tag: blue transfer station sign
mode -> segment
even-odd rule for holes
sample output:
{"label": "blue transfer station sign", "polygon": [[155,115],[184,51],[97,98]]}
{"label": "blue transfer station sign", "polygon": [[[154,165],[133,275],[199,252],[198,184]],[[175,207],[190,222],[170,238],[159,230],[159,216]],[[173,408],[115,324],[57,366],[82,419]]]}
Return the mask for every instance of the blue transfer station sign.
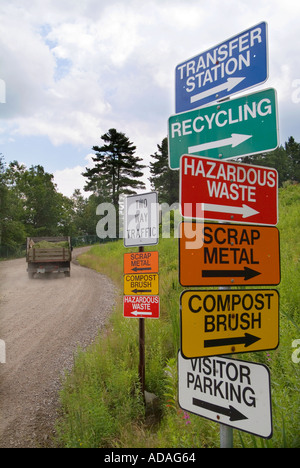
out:
{"label": "blue transfer station sign", "polygon": [[175,76],[176,96],[176,113],[188,111],[199,107],[262,83],[266,81],[268,77],[268,56],[267,33],[267,23],[263,22],[180,64],[176,68]]}

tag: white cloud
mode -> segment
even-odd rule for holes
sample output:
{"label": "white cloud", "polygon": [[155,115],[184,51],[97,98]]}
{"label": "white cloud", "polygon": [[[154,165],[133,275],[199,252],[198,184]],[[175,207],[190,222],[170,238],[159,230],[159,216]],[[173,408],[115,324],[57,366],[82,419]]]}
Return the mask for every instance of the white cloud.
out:
{"label": "white cloud", "polygon": [[26,21],[18,15],[14,16],[13,12],[7,16],[0,13],[0,25],[1,77],[6,81],[6,104],[3,110],[5,117],[11,118],[28,115],[40,107],[45,88],[51,86],[52,82],[52,71],[55,66],[55,61],[48,48],[43,41]]}
{"label": "white cloud", "polygon": [[85,169],[81,166],[77,166],[73,168],[67,168],[63,170],[57,171],[53,174],[54,176],[54,182],[57,186],[58,191],[68,197],[72,196],[76,188],[81,190],[84,195],[83,189],[86,181],[82,174]]}
{"label": "white cloud", "polygon": [[82,175],[86,168],[90,168],[94,166],[92,159],[93,154],[89,154],[83,159],[87,162],[85,166],[78,165],[72,168],[66,168],[62,170],[55,171],[53,175],[54,177],[54,182],[57,186],[58,192],[59,192],[68,197],[71,197],[73,194],[75,189],[80,189],[82,194],[85,196],[89,195],[84,191],[84,186],[86,185],[87,179]]}

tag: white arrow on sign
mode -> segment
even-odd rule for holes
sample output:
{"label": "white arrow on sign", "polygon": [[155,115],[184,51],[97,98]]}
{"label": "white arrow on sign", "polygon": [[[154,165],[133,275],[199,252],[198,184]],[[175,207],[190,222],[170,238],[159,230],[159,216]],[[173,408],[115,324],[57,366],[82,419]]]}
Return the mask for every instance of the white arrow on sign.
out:
{"label": "white arrow on sign", "polygon": [[245,77],[238,77],[234,78],[228,78],[227,82],[224,83],[201,93],[199,93],[195,95],[190,98],[190,102],[193,103],[206,98],[207,97],[225,90],[229,91],[239,84],[239,83],[245,79]]}
{"label": "white arrow on sign", "polygon": [[148,316],[152,315],[152,312],[143,312],[133,311],[132,310],[131,315],[137,316],[140,315],[144,315]]}
{"label": "white arrow on sign", "polygon": [[205,211],[209,211],[213,212],[224,213],[237,214],[242,215],[243,218],[247,218],[255,215],[259,213],[259,212],[248,206],[244,204],[240,207],[236,206],[228,206],[213,204],[202,204],[202,209]]}
{"label": "white arrow on sign", "polygon": [[188,152],[189,154],[202,151],[218,148],[225,146],[230,146],[233,148],[239,145],[250,138],[252,138],[252,135],[238,134],[234,133],[228,138],[211,142],[205,143],[198,145],[192,146],[188,148]]}

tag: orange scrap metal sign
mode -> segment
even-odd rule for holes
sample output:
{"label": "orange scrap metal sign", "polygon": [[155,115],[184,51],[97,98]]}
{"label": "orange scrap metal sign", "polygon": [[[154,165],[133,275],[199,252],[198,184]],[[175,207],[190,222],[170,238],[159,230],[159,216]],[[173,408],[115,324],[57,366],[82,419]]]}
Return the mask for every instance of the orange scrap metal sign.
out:
{"label": "orange scrap metal sign", "polygon": [[128,253],[124,254],[124,274],[137,273],[158,273],[158,260],[159,256],[157,251],[151,251],[147,252],[138,252]]}
{"label": "orange scrap metal sign", "polygon": [[201,286],[268,285],[276,285],[280,283],[279,230],[275,227],[260,226],[206,223],[188,221],[181,223],[180,230],[179,253],[179,278],[181,286]]}

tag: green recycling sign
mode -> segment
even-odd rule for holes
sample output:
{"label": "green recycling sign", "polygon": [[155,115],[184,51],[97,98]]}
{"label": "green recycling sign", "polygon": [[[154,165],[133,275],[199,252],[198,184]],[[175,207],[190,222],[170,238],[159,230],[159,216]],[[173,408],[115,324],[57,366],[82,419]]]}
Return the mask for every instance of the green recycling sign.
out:
{"label": "green recycling sign", "polygon": [[192,154],[220,160],[228,159],[271,151],[277,148],[279,139],[278,132],[277,103],[277,95],[275,89],[270,88],[238,98],[219,103],[183,113],[174,115],[169,118],[168,127],[169,159],[169,165],[171,169],[178,169],[180,165],[180,157],[184,154]]}

